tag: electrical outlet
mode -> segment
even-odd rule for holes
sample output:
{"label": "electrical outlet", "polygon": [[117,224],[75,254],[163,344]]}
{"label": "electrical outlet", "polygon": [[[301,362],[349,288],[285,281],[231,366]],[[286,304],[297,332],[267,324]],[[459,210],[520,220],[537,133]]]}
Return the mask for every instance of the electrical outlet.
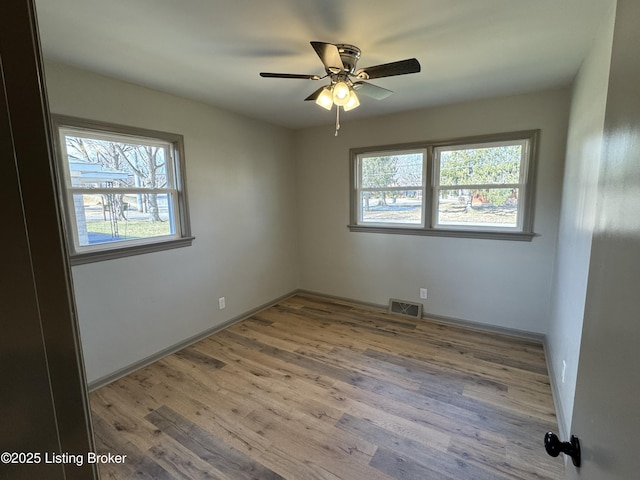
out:
{"label": "electrical outlet", "polygon": [[220,310],[225,309],[226,305],[225,297],[220,297],[218,301],[219,303],[219,308]]}
{"label": "electrical outlet", "polygon": [[427,299],[427,289],[425,288],[420,288],[419,294],[421,299]]}
{"label": "electrical outlet", "polygon": [[563,359],[562,364],[563,364],[561,376],[561,382],[564,383],[565,383],[565,379],[566,365],[566,361],[564,360]]}

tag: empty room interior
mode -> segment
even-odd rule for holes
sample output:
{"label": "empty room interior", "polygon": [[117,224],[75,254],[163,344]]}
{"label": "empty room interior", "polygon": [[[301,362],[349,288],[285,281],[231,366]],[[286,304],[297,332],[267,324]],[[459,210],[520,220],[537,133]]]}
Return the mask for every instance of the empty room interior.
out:
{"label": "empty room interior", "polygon": [[[123,456],[99,464],[101,478],[206,479],[489,479],[628,478],[636,470],[638,370],[637,274],[640,225],[632,203],[640,187],[637,150],[639,131],[638,5],[633,0],[273,1],[38,0],[36,5],[62,224],[64,228],[95,452]],[[582,447],[579,459],[574,434]]]}

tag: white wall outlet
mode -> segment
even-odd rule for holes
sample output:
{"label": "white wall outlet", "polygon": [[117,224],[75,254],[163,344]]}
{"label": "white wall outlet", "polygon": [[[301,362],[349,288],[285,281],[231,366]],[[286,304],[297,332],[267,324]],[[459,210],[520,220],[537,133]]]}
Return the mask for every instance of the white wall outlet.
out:
{"label": "white wall outlet", "polygon": [[420,288],[419,294],[421,299],[427,299],[427,288]]}
{"label": "white wall outlet", "polygon": [[565,378],[566,366],[566,362],[564,359],[562,362],[563,368],[562,366],[561,381],[563,383],[565,383]]}
{"label": "white wall outlet", "polygon": [[219,304],[219,308],[220,310],[225,309],[226,305],[225,297],[220,297],[218,300]]}

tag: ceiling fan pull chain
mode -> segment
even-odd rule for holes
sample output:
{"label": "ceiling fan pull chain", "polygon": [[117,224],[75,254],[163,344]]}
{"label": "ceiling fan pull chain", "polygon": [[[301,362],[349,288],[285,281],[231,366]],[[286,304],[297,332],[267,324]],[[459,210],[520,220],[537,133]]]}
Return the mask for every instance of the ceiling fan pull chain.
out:
{"label": "ceiling fan pull chain", "polygon": [[339,131],[340,127],[339,120],[339,115],[340,107],[336,105],[336,125],[335,136],[338,136]]}

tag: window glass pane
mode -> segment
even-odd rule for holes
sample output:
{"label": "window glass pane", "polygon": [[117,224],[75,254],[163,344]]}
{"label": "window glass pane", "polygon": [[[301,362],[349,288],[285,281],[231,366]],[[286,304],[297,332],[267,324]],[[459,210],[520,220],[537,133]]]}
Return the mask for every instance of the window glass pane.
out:
{"label": "window glass pane", "polygon": [[423,181],[422,175],[423,169],[423,157],[422,153],[409,153],[393,155],[365,157],[361,158],[361,168],[362,188],[371,188],[402,187],[409,186],[418,187],[422,185]]}
{"label": "window glass pane", "polygon": [[512,145],[495,146],[484,148],[454,149],[439,150],[440,168],[439,185],[470,185],[493,184],[512,184],[520,182],[520,173],[523,144]]}
{"label": "window glass pane", "polygon": [[360,217],[363,223],[389,223],[422,224],[422,190],[394,190],[392,191],[369,191],[361,192],[361,213]]}
{"label": "window glass pane", "polygon": [[163,236],[170,236],[176,233],[174,224],[173,205],[170,194],[151,194],[147,193],[129,194],[107,193],[109,194],[77,194],[73,196],[76,230],[79,245],[84,246],[142,239]]}
{"label": "window glass pane", "polygon": [[64,135],[66,147],[67,158],[72,187],[81,188],[163,188],[172,187],[167,183],[171,180],[167,174],[167,146],[162,144],[129,143],[101,138],[93,138],[69,132]]}
{"label": "window glass pane", "polygon": [[438,225],[496,227],[518,227],[518,202],[519,188],[492,188],[479,190],[457,189],[440,189],[438,197],[437,217],[436,221]]}

